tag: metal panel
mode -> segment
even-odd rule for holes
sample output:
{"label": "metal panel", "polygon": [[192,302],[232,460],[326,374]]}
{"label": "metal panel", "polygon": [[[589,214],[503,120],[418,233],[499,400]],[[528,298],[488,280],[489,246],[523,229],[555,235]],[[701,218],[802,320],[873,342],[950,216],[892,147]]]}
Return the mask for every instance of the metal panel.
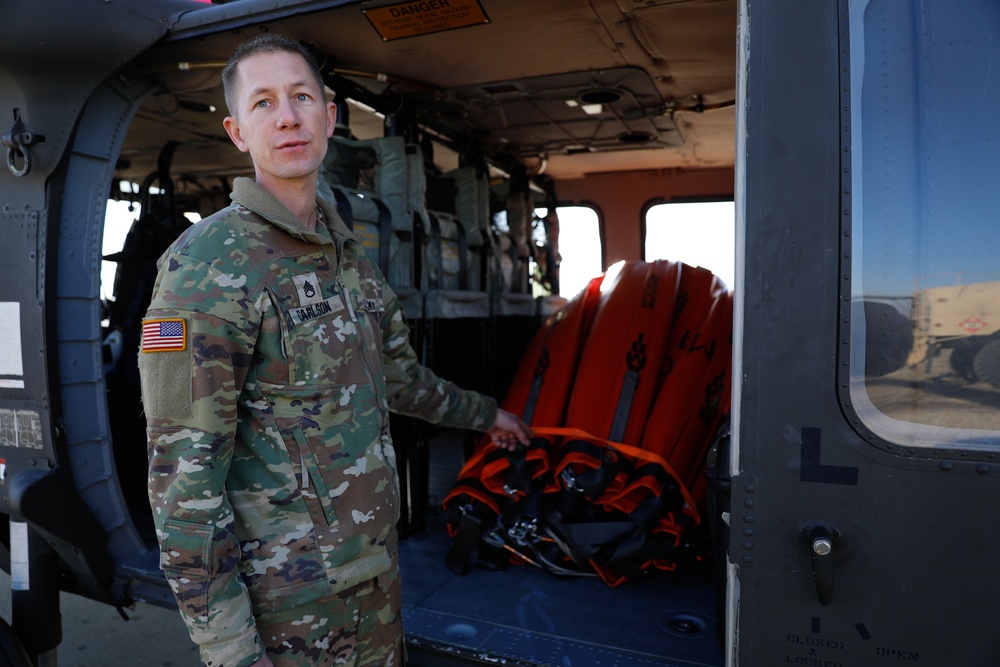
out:
{"label": "metal panel", "polygon": [[[130,527],[115,485],[109,453],[95,454],[95,440],[108,441],[100,342],[98,275],[104,211],[125,122],[140,91],[103,90],[89,102],[92,93],[123,64],[162,35],[170,25],[167,16],[191,5],[174,1],[52,3],[40,12],[37,3],[14,0],[4,3],[4,21],[0,23],[0,113],[6,119],[0,129],[10,137],[0,150],[7,168],[0,168],[0,225],[4,227],[5,261],[0,267],[0,303],[17,309],[19,323],[5,319],[5,348],[10,351],[19,340],[21,368],[5,365],[0,392],[0,491],[7,500],[3,510],[31,526],[29,545],[42,545],[34,536],[44,536],[70,574],[59,581],[74,591],[99,599],[112,598],[108,535]],[[135,551],[139,542],[133,536],[128,547],[112,536],[110,552]],[[21,605],[15,603],[14,624],[18,630]],[[80,479],[74,479],[73,468],[80,468]],[[103,496],[96,492],[103,480]]]}
{"label": "metal panel", "polygon": [[1000,554],[997,526],[971,523],[965,518],[994,504],[997,486],[995,466],[914,452],[899,443],[880,449],[860,435],[849,404],[839,397],[838,369],[849,363],[839,325],[850,322],[850,272],[840,268],[850,257],[851,213],[849,143],[849,74],[846,64],[848,2],[748,1],[749,42],[745,102],[746,134],[739,148],[744,165],[740,187],[745,192],[746,276],[742,312],[742,382],[738,433],[739,467],[733,481],[730,558],[739,594],[734,657],[740,667],[778,665],[887,665],[909,660],[929,664],[995,665],[1000,649],[993,622],[978,601],[997,597],[1000,586],[988,573]]}

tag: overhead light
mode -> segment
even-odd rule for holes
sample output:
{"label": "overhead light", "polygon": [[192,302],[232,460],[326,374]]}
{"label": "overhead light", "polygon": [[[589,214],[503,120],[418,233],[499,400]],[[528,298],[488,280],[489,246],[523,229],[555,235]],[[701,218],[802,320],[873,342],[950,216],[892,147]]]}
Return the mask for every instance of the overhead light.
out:
{"label": "overhead light", "polygon": [[654,141],[655,137],[650,133],[638,131],[620,133],[617,137],[617,141],[624,144],[635,144],[648,143]]}
{"label": "overhead light", "polygon": [[211,104],[194,101],[192,100],[178,99],[177,102],[179,107],[191,111],[205,113],[213,113],[216,111],[216,107]]}
{"label": "overhead light", "polygon": [[576,99],[565,100],[566,105],[572,108],[580,107],[584,112],[590,115],[597,115],[603,112],[603,104],[599,102],[591,103],[585,103],[581,105]]}
{"label": "overhead light", "polygon": [[611,88],[598,88],[585,90],[578,95],[578,100],[585,105],[596,104],[613,104],[621,100],[623,95],[619,90]]}

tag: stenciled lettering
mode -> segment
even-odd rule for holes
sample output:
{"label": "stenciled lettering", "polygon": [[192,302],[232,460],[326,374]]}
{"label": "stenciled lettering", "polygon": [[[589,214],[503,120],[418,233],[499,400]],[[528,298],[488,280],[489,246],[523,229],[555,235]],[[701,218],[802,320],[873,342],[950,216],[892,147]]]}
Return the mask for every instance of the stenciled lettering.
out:
{"label": "stenciled lettering", "polygon": [[919,661],[918,653],[916,652],[897,648],[881,647],[877,647],[875,651],[877,655],[882,657],[893,658],[900,661],[910,661],[914,662]]}
{"label": "stenciled lettering", "polygon": [[815,657],[803,656],[794,656],[786,655],[786,664],[801,665],[808,667],[844,667],[842,662]]}
{"label": "stenciled lettering", "polygon": [[450,0],[430,0],[428,1],[411,3],[406,5],[390,8],[390,14],[394,17],[400,17],[414,15],[436,10],[450,7]]}
{"label": "stenciled lettering", "polygon": [[831,640],[808,636],[804,637],[794,634],[789,634],[787,637],[787,643],[792,644],[815,647],[821,648],[841,650],[845,648],[844,642],[837,640]]}

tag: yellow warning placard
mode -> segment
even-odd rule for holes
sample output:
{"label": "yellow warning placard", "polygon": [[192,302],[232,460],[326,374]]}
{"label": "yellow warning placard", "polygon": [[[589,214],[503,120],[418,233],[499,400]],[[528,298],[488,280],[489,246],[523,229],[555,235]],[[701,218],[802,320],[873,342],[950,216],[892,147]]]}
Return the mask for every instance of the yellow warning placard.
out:
{"label": "yellow warning placard", "polygon": [[432,33],[490,22],[478,0],[419,0],[421,1],[402,2],[371,9],[364,9],[363,12],[384,41]]}

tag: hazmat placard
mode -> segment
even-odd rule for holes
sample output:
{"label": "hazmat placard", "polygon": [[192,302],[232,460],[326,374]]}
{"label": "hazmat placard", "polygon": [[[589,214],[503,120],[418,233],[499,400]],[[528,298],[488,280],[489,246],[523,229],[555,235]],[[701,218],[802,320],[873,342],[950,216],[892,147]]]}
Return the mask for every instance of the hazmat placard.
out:
{"label": "hazmat placard", "polygon": [[423,0],[413,2],[402,2],[371,9],[364,9],[363,12],[384,41],[433,33],[490,22],[478,0]]}

